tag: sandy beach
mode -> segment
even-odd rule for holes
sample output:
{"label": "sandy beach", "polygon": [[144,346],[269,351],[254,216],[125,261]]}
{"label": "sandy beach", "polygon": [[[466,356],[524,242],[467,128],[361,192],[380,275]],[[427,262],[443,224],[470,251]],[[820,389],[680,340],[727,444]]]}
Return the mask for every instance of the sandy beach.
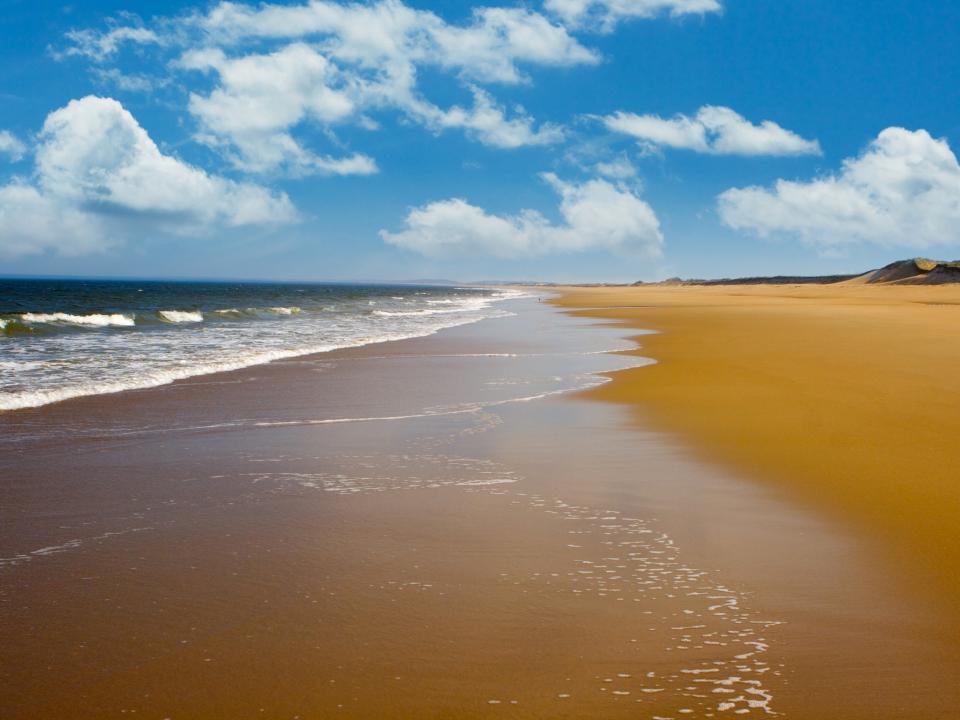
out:
{"label": "sandy beach", "polygon": [[[943,631],[952,615],[929,596],[915,591],[857,525],[696,451],[701,437],[658,421],[655,404],[621,390],[668,365],[645,334],[640,352],[661,361],[657,366],[635,354],[634,325],[656,326],[655,318],[630,318],[631,325],[573,316],[530,298],[506,303],[513,315],[441,331],[434,336],[315,355],[114,395],[94,396],[2,415],[0,558],[0,714],[5,718],[65,717],[250,718],[689,718],[778,716],[815,719],[948,718],[959,701],[960,648]],[[601,302],[603,295],[567,296],[566,302]],[[600,387],[604,373],[618,379]]]}
{"label": "sandy beach", "polygon": [[483,3],[424,0],[248,0],[56,3],[6,1],[0,18],[0,310],[0,720],[960,720],[960,1],[515,0]]}
{"label": "sandy beach", "polygon": [[[657,331],[639,338],[640,354],[657,359],[655,367],[618,374],[612,383],[593,393],[593,398],[630,403],[645,423],[681,435],[700,456],[723,462],[762,483],[773,485],[856,526],[866,539],[880,544],[914,583],[930,585],[931,593],[953,609],[960,607],[960,494],[957,439],[960,428],[960,338],[955,331],[960,321],[960,290],[955,286],[901,287],[842,284],[817,286],[641,287],[626,289],[570,289],[556,302],[566,308],[598,308],[580,314],[623,321],[623,326]],[[960,638],[957,619],[942,630]]]}

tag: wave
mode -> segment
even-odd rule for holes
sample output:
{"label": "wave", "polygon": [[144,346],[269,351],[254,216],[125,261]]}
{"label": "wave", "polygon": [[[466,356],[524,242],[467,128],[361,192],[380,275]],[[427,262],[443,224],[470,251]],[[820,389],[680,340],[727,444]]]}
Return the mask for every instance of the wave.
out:
{"label": "wave", "polygon": [[[79,383],[68,387],[52,389],[42,389],[12,393],[7,397],[0,396],[0,410],[13,410],[37,407],[82,396],[111,394],[128,390],[146,389],[165,385],[183,379],[195,376],[240,369],[302,354],[297,351],[264,351],[230,361],[199,364],[187,367],[181,367],[141,373],[134,378],[119,381]],[[311,349],[306,352],[325,352],[336,348],[331,346]]]}
{"label": "wave", "polygon": [[424,310],[408,311],[395,311],[375,310],[370,314],[377,317],[396,317],[417,316],[421,316],[431,314]]}
{"label": "wave", "polygon": [[[170,309],[137,314],[105,313],[78,314],[63,312],[29,312],[0,318],[0,335],[32,334],[46,328],[48,332],[68,328],[123,328],[136,327],[142,323],[148,326],[158,321],[169,324],[190,324],[203,322],[206,318],[201,310],[178,310]],[[213,314],[221,319],[258,319],[284,317],[291,317],[302,313],[302,308],[295,306],[272,306],[270,307],[254,307],[242,309],[232,308],[214,311]]]}
{"label": "wave", "polygon": [[477,300],[459,300],[425,301],[429,303],[448,305],[456,305],[456,307],[440,308],[424,308],[409,310],[372,310],[370,315],[381,317],[419,317],[470,312],[484,309],[490,305],[492,299],[502,299],[500,298]]}
{"label": "wave", "polygon": [[52,313],[34,313],[28,312],[20,315],[21,322],[28,324],[43,324],[70,325],[84,327],[131,327],[136,324],[134,317],[118,313],[108,314],[97,313],[84,315],[78,315],[60,312]]}
{"label": "wave", "polygon": [[32,326],[21,321],[18,316],[14,318],[6,318],[0,319],[0,336],[13,337],[21,335],[31,335],[40,333],[44,327],[48,328],[52,326]]}
{"label": "wave", "polygon": [[457,319],[437,325],[432,325],[388,333],[378,336],[367,336],[333,343],[290,349],[254,352],[228,361],[205,363],[141,372],[130,378],[116,381],[82,382],[67,387],[17,391],[12,393],[0,393],[0,411],[28,409],[83,396],[111,394],[124,391],[153,388],[192,377],[241,369],[284,359],[328,352],[341,349],[428,336],[447,328],[475,322],[491,315]]}
{"label": "wave", "polygon": [[277,306],[275,307],[264,307],[232,308],[222,309],[214,311],[213,313],[223,318],[236,319],[253,318],[272,317],[280,316],[283,317],[302,314],[302,308],[295,306],[287,307]]}
{"label": "wave", "polygon": [[240,318],[250,315],[246,311],[235,308],[229,308],[227,309],[214,310],[214,314],[222,317],[235,318]]}
{"label": "wave", "polygon": [[[95,313],[37,312],[2,315],[0,337],[26,334],[42,336],[69,332],[64,338],[50,338],[55,354],[44,353],[47,340],[41,337],[37,349],[25,345],[24,356],[11,345],[8,350],[17,354],[16,367],[0,379],[0,411],[33,408],[77,397],[156,387],[191,377],[239,369],[283,359],[352,347],[430,335],[446,328],[510,314],[506,309],[492,309],[496,302],[524,295],[508,291],[477,298],[461,298],[430,307],[421,301],[378,308],[358,307],[354,300],[329,308],[338,311],[334,320],[319,307],[280,306],[228,307],[217,310],[142,309],[139,313]],[[81,330],[118,329],[103,337]],[[289,324],[275,321],[291,319],[303,313],[303,319]],[[256,320],[273,321],[257,329]],[[393,323],[373,315],[394,316]],[[37,362],[28,371],[23,362]],[[143,332],[123,332],[135,326]],[[224,332],[214,330],[219,323]]]}
{"label": "wave", "polygon": [[404,311],[385,311],[377,310],[370,313],[374,316],[381,317],[420,317],[468,312],[473,308],[457,308],[445,310],[427,309]]}
{"label": "wave", "polygon": [[160,310],[157,314],[161,320],[172,323],[191,323],[202,322],[204,318],[202,313],[199,311]]}

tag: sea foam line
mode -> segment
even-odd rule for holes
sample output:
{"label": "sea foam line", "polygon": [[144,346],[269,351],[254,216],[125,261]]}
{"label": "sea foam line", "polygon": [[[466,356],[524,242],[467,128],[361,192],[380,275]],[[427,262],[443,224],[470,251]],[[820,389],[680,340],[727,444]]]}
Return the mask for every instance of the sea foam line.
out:
{"label": "sea foam line", "polygon": [[[526,396],[466,404],[462,406],[441,410],[427,410],[423,412],[403,415],[335,418],[277,421],[258,421],[251,424],[256,427],[281,427],[392,421],[429,418],[481,412],[490,408],[511,404],[531,402],[553,396],[582,391],[605,384],[613,380],[608,376],[590,374],[577,377],[585,382],[583,384]],[[240,426],[239,424],[222,424],[188,428],[194,430]],[[655,364],[655,360],[643,358],[644,361],[621,369],[630,369]]]}

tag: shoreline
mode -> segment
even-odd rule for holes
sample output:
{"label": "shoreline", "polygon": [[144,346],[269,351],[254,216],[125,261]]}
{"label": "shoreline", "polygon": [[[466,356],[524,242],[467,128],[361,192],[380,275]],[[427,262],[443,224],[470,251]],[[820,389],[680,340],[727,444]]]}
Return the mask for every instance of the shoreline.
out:
{"label": "shoreline", "polygon": [[[960,653],[940,637],[937,614],[902,590],[851,534],[828,520],[714,465],[697,461],[670,437],[638,427],[628,406],[584,400],[587,378],[635,366],[629,333],[614,323],[577,318],[529,298],[512,304],[513,315],[449,329],[432,336],[286,361],[122,395],[86,397],[21,415],[0,457],[5,503],[0,509],[0,557],[41,549],[32,559],[1,567],[0,713],[11,718],[140,716],[183,717],[503,718],[713,717],[741,710],[815,719],[871,720],[890,708],[912,708],[911,720],[936,720],[959,701],[954,686]],[[398,418],[371,422],[325,422],[344,417]]]}
{"label": "shoreline", "polygon": [[[655,332],[632,338],[639,346],[630,353],[652,358],[658,363],[641,371],[628,370],[611,374],[613,382],[584,393],[588,398],[628,405],[642,424],[677,434],[695,454],[722,464],[854,525],[870,543],[879,545],[910,576],[947,606],[960,607],[960,487],[955,477],[960,458],[954,439],[960,435],[960,343],[954,328],[960,326],[960,287],[739,286],[731,287],[566,288],[551,302],[577,316],[612,321],[624,328]],[[949,633],[960,639],[960,618],[956,612]]]}

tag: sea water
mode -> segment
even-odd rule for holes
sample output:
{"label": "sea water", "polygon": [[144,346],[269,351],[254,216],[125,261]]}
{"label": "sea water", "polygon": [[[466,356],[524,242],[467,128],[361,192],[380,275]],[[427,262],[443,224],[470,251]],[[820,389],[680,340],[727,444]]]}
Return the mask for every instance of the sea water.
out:
{"label": "sea water", "polygon": [[432,334],[436,331],[505,313],[496,302],[523,294],[512,290],[449,286],[76,280],[0,280],[0,411],[34,407],[75,397],[157,386],[188,377],[250,366],[288,357]]}

